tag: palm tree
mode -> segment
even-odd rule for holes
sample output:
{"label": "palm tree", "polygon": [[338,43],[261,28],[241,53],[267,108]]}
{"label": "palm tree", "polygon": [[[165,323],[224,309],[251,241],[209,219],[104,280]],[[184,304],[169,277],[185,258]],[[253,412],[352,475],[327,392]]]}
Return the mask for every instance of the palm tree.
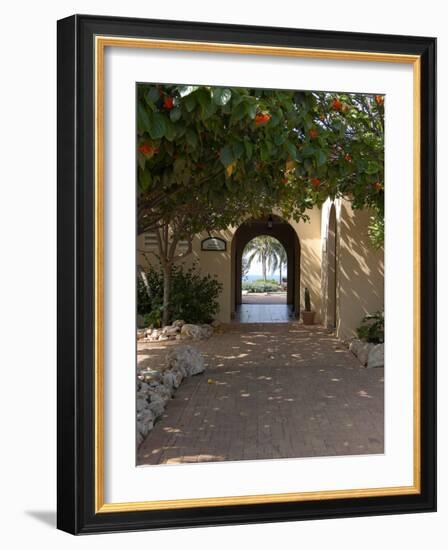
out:
{"label": "palm tree", "polygon": [[278,268],[279,272],[279,284],[282,285],[282,275],[283,267],[287,267],[287,256],[286,251],[282,244],[277,240],[275,238],[275,242],[273,244],[273,254],[270,260],[270,269],[273,274]]}
{"label": "palm tree", "polygon": [[251,240],[246,246],[243,254],[244,260],[249,268],[254,260],[257,259],[261,262],[263,280],[266,281],[268,271],[275,272],[279,267],[280,271],[280,282],[281,284],[282,268],[286,263],[286,253],[284,248],[278,240],[270,236],[262,235]]}

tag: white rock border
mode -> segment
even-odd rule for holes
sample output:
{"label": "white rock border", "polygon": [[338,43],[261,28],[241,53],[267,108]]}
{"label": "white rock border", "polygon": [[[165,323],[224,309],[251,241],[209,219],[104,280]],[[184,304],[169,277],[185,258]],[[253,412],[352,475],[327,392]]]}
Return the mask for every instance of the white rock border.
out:
{"label": "white rock border", "polygon": [[182,320],[175,320],[172,325],[168,325],[162,328],[137,329],[137,340],[141,342],[155,342],[173,340],[201,340],[210,338],[214,332],[221,332],[221,323],[216,320],[209,324],[195,324],[187,323]]}
{"label": "white rock border", "polygon": [[174,347],[169,351],[164,368],[160,370],[142,367],[137,369],[136,408],[136,443],[138,447],[153,428],[156,421],[163,413],[169,400],[173,397],[174,392],[180,385],[184,378],[199,374],[205,371],[204,359],[199,350],[191,346],[184,345]]}
{"label": "white rock border", "polygon": [[356,356],[363,366],[369,368],[384,367],[384,343],[380,344],[369,343],[358,339],[352,339],[348,345],[350,351]]}

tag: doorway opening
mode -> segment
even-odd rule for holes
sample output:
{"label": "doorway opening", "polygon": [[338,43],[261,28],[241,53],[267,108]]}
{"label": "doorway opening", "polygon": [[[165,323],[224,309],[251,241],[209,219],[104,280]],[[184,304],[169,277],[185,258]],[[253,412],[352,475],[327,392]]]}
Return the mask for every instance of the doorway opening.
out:
{"label": "doorway opening", "polygon": [[239,322],[267,323],[272,322],[287,322],[299,315],[300,259],[300,246],[298,237],[292,226],[278,216],[271,215],[265,218],[247,221],[236,230],[232,243],[232,317]]}

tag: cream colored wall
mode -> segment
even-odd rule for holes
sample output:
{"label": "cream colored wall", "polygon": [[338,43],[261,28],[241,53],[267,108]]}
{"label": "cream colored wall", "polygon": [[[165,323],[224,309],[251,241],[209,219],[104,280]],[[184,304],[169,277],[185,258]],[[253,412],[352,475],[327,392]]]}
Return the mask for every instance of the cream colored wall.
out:
{"label": "cream colored wall", "polygon": [[[201,241],[209,236],[206,232],[195,237],[193,241],[193,251],[181,262],[179,262],[175,265],[182,265],[189,269],[195,261],[203,275],[209,274],[215,278],[224,285],[218,301],[219,301],[220,310],[216,318],[222,322],[230,322],[231,290],[230,279],[231,281],[231,249],[230,245],[233,235],[234,229],[230,229],[223,231],[214,231],[213,236],[222,237],[227,243],[227,248],[225,252],[209,251],[201,251]],[[143,266],[148,264],[144,256],[138,252],[137,255],[137,262]],[[146,253],[145,255],[151,265],[157,265],[157,259],[151,254]],[[143,241],[144,237],[140,236],[137,241],[137,249],[143,250]]]}
{"label": "cream colored wall", "polygon": [[356,329],[360,324],[364,315],[373,313],[384,308],[384,250],[373,250],[367,231],[371,212],[367,210],[352,210],[350,202],[345,200],[339,200],[336,205],[337,237],[337,335],[344,339],[356,336]]}
{"label": "cream colored wall", "polygon": [[309,288],[311,301],[311,308],[316,312],[315,321],[317,323],[321,322],[322,316],[321,285],[321,210],[316,207],[306,212],[309,217],[309,222],[299,222],[289,221],[299,238],[301,248],[300,267],[300,300],[301,308],[304,309],[304,291],[305,287]]}
{"label": "cream colored wall", "polygon": [[[224,285],[219,298],[220,310],[216,318],[223,322],[230,322],[233,291],[232,278],[232,264],[231,259],[232,241],[236,228],[228,228],[227,230],[213,232],[213,236],[218,236],[227,241],[227,252],[214,252],[201,251],[201,240],[209,236],[205,233],[198,235],[193,242],[193,252],[180,264],[189,268],[196,260],[202,273],[214,276]],[[310,222],[290,222],[298,236],[301,248],[301,279],[300,284],[301,304],[303,308],[303,291],[306,285],[310,291],[312,307],[316,312],[316,322],[320,322],[321,316],[320,283],[321,270],[319,253],[320,249],[321,214],[319,209],[315,208],[308,212]],[[143,266],[148,263],[141,253],[137,251],[137,262]],[[146,251],[146,257],[152,265],[157,265],[157,259]],[[140,236],[137,241],[137,250],[143,250],[144,237]]]}
{"label": "cream colored wall", "polygon": [[[352,337],[365,314],[374,312],[383,308],[384,298],[384,268],[383,251],[372,250],[367,232],[367,228],[370,215],[369,211],[353,211],[348,201],[337,200],[335,204],[337,224],[337,256],[338,260],[337,277],[337,335],[343,338]],[[316,313],[315,322],[325,324],[327,303],[326,251],[325,242],[328,230],[328,217],[331,201],[327,200],[321,209],[316,207],[307,212],[310,222],[299,222],[289,221],[299,237],[301,250],[300,267],[300,299],[302,309],[304,305],[304,288],[309,287],[312,307]],[[233,238],[236,228],[230,228],[224,231],[214,232],[212,236],[219,236],[227,242],[227,250],[223,252],[200,251],[201,241],[209,235],[204,233],[197,236],[193,242],[193,251],[182,263],[185,267],[189,267],[196,261],[202,273],[214,276],[222,283],[223,288],[219,298],[220,311],[216,317],[222,322],[230,322],[233,296],[231,251]],[[139,252],[137,256],[139,264],[147,264]],[[138,249],[142,249],[143,237],[138,238]],[[147,255],[152,263],[156,263],[156,258]]]}

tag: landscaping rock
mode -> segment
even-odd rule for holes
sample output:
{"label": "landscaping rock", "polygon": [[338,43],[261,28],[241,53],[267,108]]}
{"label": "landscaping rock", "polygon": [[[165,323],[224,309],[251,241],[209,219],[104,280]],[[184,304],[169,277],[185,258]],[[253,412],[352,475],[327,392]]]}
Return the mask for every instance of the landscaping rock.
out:
{"label": "landscaping rock", "polygon": [[367,364],[369,353],[374,344],[355,339],[350,342],[349,346],[349,350],[357,357],[361,364],[365,366]]}
{"label": "landscaping rock", "polygon": [[202,331],[200,326],[192,324],[184,324],[181,329],[181,333],[180,333],[182,338],[201,339],[202,335]]}
{"label": "landscaping rock", "polygon": [[207,324],[204,324],[200,326],[202,334],[201,338],[206,339],[210,338],[213,334],[213,328],[211,325]]}
{"label": "landscaping rock", "polygon": [[139,412],[145,409],[148,405],[147,400],[143,397],[138,397],[136,401],[136,406],[137,412]]}
{"label": "landscaping rock", "polygon": [[[155,382],[160,382],[162,378],[162,374],[158,371],[150,368],[141,368],[143,369],[139,369],[138,374],[139,378],[144,382],[148,383]],[[144,390],[142,389],[142,391],[146,391]]]}
{"label": "landscaping rock", "polygon": [[166,326],[162,331],[162,335],[164,336],[171,337],[173,336],[174,337],[179,333],[181,329],[179,326],[173,326]]}
{"label": "landscaping rock", "polygon": [[173,327],[177,327],[181,328],[185,323],[185,321],[181,320],[175,320],[172,324]]}
{"label": "landscaping rock", "polygon": [[361,342],[361,344],[358,349],[357,356],[362,365],[366,365],[367,363],[369,353],[372,346],[372,344],[365,342]]}
{"label": "landscaping rock", "polygon": [[205,370],[204,363],[204,359],[201,353],[195,348],[191,346],[179,346],[169,351],[167,358],[167,364],[170,368],[178,370],[185,369],[187,376],[192,376],[201,373]]}
{"label": "landscaping rock", "polygon": [[154,399],[149,403],[149,407],[148,407],[153,414],[155,418],[157,418],[161,416],[165,408],[165,401],[161,399]]}
{"label": "landscaping rock", "polygon": [[373,345],[370,350],[368,355],[367,368],[384,367],[384,344]]}
{"label": "landscaping rock", "polygon": [[[197,374],[204,371],[204,360],[201,354],[197,349],[190,346],[176,346],[168,353],[166,364],[156,370],[149,367],[138,368],[136,388],[137,392],[136,407],[137,411],[136,420],[136,441],[138,447],[153,428],[157,419],[163,415],[166,405],[185,377]],[[158,339],[172,339],[161,333]],[[180,327],[173,327],[178,330],[175,334],[179,336]],[[201,331],[203,327],[198,327]]]}
{"label": "landscaping rock", "polygon": [[193,324],[184,324],[181,329],[180,336],[181,334],[181,339],[191,339],[196,340],[203,339],[207,339],[211,337],[213,333],[213,327],[208,324],[197,325]]}
{"label": "landscaping rock", "polygon": [[180,385],[184,377],[183,373],[179,370],[171,369],[166,371],[165,370],[163,377],[163,382],[165,386],[168,386],[177,389]]}

